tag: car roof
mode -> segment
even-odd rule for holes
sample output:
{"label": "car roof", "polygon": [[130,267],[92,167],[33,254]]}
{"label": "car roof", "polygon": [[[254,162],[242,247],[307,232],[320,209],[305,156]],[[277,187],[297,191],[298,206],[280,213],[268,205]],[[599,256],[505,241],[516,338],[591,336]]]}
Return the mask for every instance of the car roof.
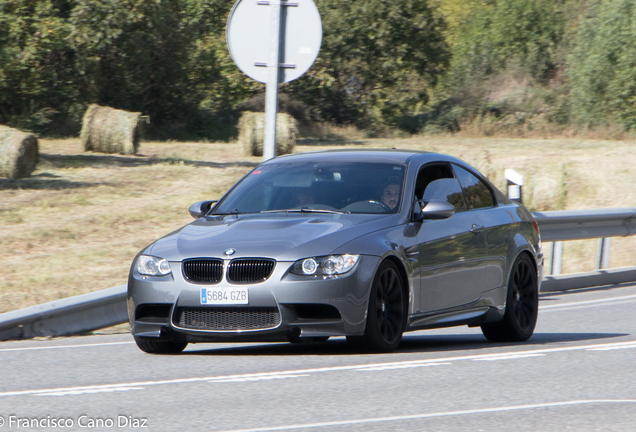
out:
{"label": "car roof", "polygon": [[431,160],[448,160],[448,156],[436,153],[424,152],[410,150],[388,149],[344,149],[340,150],[331,150],[315,152],[299,153],[277,157],[264,163],[269,164],[292,162],[356,162],[387,163],[406,164],[411,159],[416,156],[429,156]]}

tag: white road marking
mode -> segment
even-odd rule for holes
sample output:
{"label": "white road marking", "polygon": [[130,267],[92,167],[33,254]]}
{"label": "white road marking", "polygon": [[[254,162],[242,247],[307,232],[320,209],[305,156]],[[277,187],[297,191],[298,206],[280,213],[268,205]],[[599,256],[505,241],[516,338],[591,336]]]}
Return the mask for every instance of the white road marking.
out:
{"label": "white road marking", "polygon": [[223,432],[265,432],[301,429],[341,426],[361,424],[401,421],[408,420],[429,418],[479,414],[548,408],[580,405],[601,404],[613,404],[636,403],[636,400],[575,400],[569,401],[498,407],[479,409],[440,412],[420,414],[388,417],[367,418],[351,420],[316,423],[296,424],[272,427],[268,427],[248,429],[234,429],[222,431]]}
{"label": "white road marking", "polygon": [[439,363],[417,364],[398,365],[388,366],[371,367],[358,369],[356,370],[363,372],[369,371],[380,371],[412,368],[427,367],[445,365],[449,365],[453,363],[447,362],[441,362]]}
{"label": "white road marking", "polygon": [[608,305],[628,303],[636,302],[636,295],[631,295],[627,296],[621,296],[617,297],[575,302],[545,305],[539,305],[539,312],[547,312],[559,310],[575,309],[579,309],[593,307],[600,305],[603,306]]}
{"label": "white road marking", "polygon": [[31,395],[39,393],[48,392],[82,391],[86,389],[140,387],[161,385],[191,383],[253,377],[262,377],[288,375],[296,375],[340,371],[359,370],[363,369],[413,365],[424,365],[467,360],[501,358],[503,356],[525,356],[529,355],[608,348],[627,345],[636,341],[621,342],[540,349],[535,350],[473,355],[419,360],[339,366],[320,368],[302,369],[273,372],[204,377],[151,381],[134,382],[91,386],[80,386],[76,387],[0,392],[0,397]]}
{"label": "white road marking", "polygon": [[496,356],[496,355],[489,358],[485,358],[473,359],[473,361],[494,361],[505,360],[518,359],[536,357],[542,357],[546,355],[544,354],[521,354],[519,355],[502,355]]}
{"label": "white road marking", "polygon": [[52,392],[46,391],[39,393],[33,394],[36,396],[57,396],[78,395],[85,394],[106,393],[120,391],[139,390],[143,390],[143,387],[122,387],[118,388],[112,388],[88,389],[73,391],[64,391],[60,392],[56,391]]}
{"label": "white road marking", "polygon": [[281,375],[263,376],[245,377],[241,378],[221,379],[216,379],[208,381],[213,383],[224,382],[249,382],[266,380],[281,379],[297,378],[302,377],[308,377],[311,375],[305,374],[298,375],[297,373],[292,375]]}
{"label": "white road marking", "polygon": [[589,351],[608,351],[613,350],[628,349],[632,349],[636,348],[636,342],[627,342],[627,343],[611,346],[602,347],[596,348],[591,348],[587,350]]}
{"label": "white road marking", "polygon": [[86,344],[71,345],[49,346],[34,347],[12,348],[0,348],[0,352],[22,351],[39,350],[55,349],[74,348],[95,347],[106,346],[119,345],[132,344],[135,342],[129,341],[127,342],[114,342],[108,343]]}

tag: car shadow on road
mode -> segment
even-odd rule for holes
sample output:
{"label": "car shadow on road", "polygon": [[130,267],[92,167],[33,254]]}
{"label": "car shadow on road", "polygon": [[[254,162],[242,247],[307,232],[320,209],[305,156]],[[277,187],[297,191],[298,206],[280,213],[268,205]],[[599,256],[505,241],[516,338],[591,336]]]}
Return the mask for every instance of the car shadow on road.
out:
{"label": "car shadow on road", "polygon": [[[623,333],[535,333],[529,341],[520,343],[490,343],[480,334],[452,335],[429,335],[421,334],[406,334],[399,348],[394,354],[438,352],[453,351],[453,352],[472,351],[501,347],[516,348],[538,349],[547,345],[562,344],[573,342],[581,342],[629,336]],[[327,342],[294,344],[284,343],[254,343],[228,347],[216,348],[212,345],[200,345],[201,349],[185,351],[182,355],[247,356],[335,356],[342,355],[347,356],[359,354],[372,355],[392,355],[390,354],[371,354],[357,351],[348,344],[344,338],[340,337],[331,339]]]}

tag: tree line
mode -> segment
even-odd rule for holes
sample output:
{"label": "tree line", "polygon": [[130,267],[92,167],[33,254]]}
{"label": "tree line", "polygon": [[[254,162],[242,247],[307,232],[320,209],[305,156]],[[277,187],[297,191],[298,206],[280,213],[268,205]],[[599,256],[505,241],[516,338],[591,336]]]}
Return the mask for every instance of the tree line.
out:
{"label": "tree line", "polygon": [[[372,132],[397,127],[412,133],[424,130],[458,130],[463,119],[487,115],[498,116],[521,112],[558,124],[574,124],[591,127],[617,123],[626,129],[636,127],[636,0],[377,0],[315,0],[323,22],[323,41],[318,60],[304,76],[280,87],[286,102],[281,105],[303,121],[326,121],[341,124],[352,124]],[[70,135],[78,133],[82,115],[91,102],[149,115],[156,137],[226,139],[234,134],[239,111],[257,106],[265,87],[244,76],[233,63],[226,48],[225,27],[233,0],[0,0],[0,123],[45,134]],[[501,82],[512,76],[521,94],[503,91]]]}

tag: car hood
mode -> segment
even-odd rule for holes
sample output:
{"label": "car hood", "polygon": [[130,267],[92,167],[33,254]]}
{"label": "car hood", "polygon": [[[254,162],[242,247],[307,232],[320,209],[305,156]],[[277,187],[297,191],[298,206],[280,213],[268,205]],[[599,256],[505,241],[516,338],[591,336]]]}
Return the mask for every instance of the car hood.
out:
{"label": "car hood", "polygon": [[146,253],[173,261],[196,257],[218,257],[225,258],[224,252],[230,248],[236,251],[230,258],[249,257],[260,257],[273,258],[279,261],[293,261],[306,257],[327,255],[344,244],[360,236],[399,224],[401,215],[326,214],[306,213],[308,214],[289,213],[268,215],[260,214],[204,217],[193,222],[155,242]]}

